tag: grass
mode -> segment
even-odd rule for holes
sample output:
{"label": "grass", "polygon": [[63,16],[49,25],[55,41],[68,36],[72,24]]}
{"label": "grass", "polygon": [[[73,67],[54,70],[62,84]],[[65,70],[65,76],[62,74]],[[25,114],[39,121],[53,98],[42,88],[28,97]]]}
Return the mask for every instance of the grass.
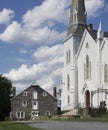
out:
{"label": "grass", "polygon": [[43,129],[33,128],[27,125],[17,123],[11,122],[0,122],[0,130],[41,130]]}

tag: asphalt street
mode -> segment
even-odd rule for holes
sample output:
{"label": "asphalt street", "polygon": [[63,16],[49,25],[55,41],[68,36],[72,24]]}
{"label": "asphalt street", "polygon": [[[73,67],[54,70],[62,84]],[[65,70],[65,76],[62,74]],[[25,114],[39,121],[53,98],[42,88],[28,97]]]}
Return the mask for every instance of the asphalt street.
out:
{"label": "asphalt street", "polygon": [[56,121],[48,121],[39,120],[35,121],[24,121],[21,123],[25,123],[31,126],[32,127],[41,128],[45,130],[108,130],[108,123],[106,122],[70,122]]}

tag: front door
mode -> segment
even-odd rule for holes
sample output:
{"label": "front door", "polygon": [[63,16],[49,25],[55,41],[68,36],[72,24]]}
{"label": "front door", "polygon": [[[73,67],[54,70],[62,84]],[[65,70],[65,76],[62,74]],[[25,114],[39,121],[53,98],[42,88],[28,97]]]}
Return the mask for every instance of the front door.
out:
{"label": "front door", "polygon": [[90,94],[89,90],[86,90],[85,94],[85,98],[86,108],[89,108],[90,106]]}

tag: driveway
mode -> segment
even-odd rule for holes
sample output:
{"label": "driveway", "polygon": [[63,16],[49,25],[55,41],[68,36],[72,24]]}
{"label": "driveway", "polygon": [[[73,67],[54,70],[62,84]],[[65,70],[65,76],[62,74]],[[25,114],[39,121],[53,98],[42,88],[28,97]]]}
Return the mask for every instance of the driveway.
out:
{"label": "driveway", "polygon": [[106,122],[67,122],[59,121],[61,122],[57,121],[48,121],[38,120],[36,121],[24,121],[21,123],[25,123],[33,127],[41,128],[45,130],[108,130],[108,123]]}

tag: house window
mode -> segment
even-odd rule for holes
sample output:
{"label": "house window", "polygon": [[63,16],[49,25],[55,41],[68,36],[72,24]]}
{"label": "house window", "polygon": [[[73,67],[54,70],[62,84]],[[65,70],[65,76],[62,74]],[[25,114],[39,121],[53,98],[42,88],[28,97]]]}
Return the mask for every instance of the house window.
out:
{"label": "house window", "polygon": [[47,96],[47,94],[44,90],[43,95],[43,96]]}
{"label": "house window", "polygon": [[108,83],[108,67],[106,63],[104,66],[104,83]]}
{"label": "house window", "polygon": [[32,109],[38,109],[38,101],[33,101],[32,104]]}
{"label": "house window", "polygon": [[37,111],[32,111],[31,114],[32,117],[38,117],[39,116],[39,112]]}
{"label": "house window", "polygon": [[89,59],[89,56],[87,54],[86,59],[86,64],[84,64],[84,79],[87,80],[91,78],[91,63]]}
{"label": "house window", "polygon": [[45,114],[46,116],[50,116],[51,115],[50,111],[46,111]]}
{"label": "house window", "polygon": [[20,119],[24,119],[25,117],[25,112],[16,112],[16,118]]}
{"label": "house window", "polygon": [[23,96],[27,96],[27,92],[25,90],[23,93]]}
{"label": "house window", "polygon": [[22,107],[27,107],[27,101],[22,101]]}
{"label": "house window", "polygon": [[70,90],[70,77],[68,73],[67,78],[67,89]]}
{"label": "house window", "polygon": [[33,99],[37,99],[37,92],[33,92]]}

